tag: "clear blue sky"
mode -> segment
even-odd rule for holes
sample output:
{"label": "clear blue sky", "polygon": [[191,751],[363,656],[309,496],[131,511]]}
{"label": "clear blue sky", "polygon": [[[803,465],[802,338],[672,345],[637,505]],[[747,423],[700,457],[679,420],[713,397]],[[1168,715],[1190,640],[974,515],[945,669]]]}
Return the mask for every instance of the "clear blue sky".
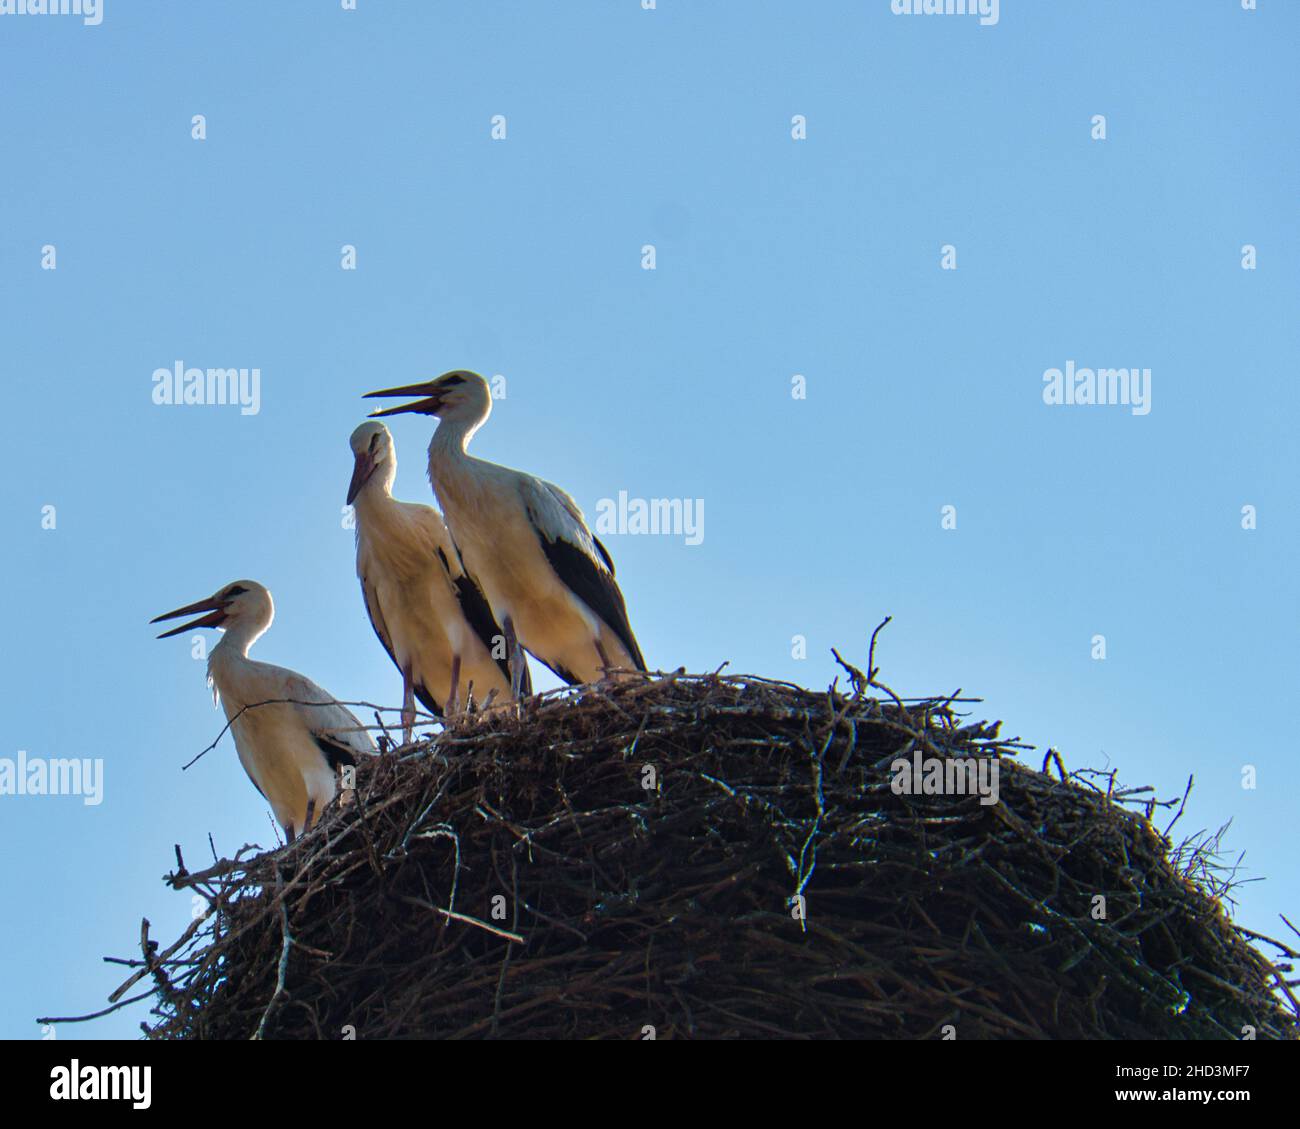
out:
{"label": "clear blue sky", "polygon": [[[1300,5],[1279,0],[1054,3],[1002,0],[999,22],[892,15],[888,0],[809,4],[687,0],[453,4],[108,0],[100,27],[69,17],[0,16],[0,367],[9,404],[0,514],[4,534],[0,757],[103,757],[105,800],[0,796],[0,1036],[37,1037],[36,1016],[96,1009],[122,977],[101,955],[131,956],[142,915],[166,943],[188,922],[189,901],[160,884],[179,842],[191,864],[274,836],[229,741],[185,773],[180,770],[222,727],[186,638],[155,642],[148,618],[245,576],[271,587],[279,615],[253,655],[300,669],[339,696],[399,704],[400,682],[366,622],[341,513],[363,392],[464,367],[505,375],[508,389],[474,451],[562,483],[590,514],[604,496],[704,498],[704,543],[665,536],[609,536],[635,629],[651,666],[750,671],[823,688],[836,673],[829,647],[862,657],[873,624],[892,612],[879,657],[900,693],[978,693],[1015,734],[1169,795],[1197,776],[1184,831],[1233,821],[1226,845],[1247,855],[1240,920],[1279,936],[1278,912],[1300,912],[1296,820],[1297,454]],[[1042,373],[1067,363],[1152,369],[1153,411],[1043,405]],[[175,363],[261,368],[261,410],[153,404],[151,373]],[[426,419],[398,418],[399,496],[425,501]],[[132,1036],[140,1008],[59,1035]],[[356,245],[359,270],[340,270],[342,245]],[[1258,271],[1240,269],[1244,243],[1258,247]],[[1107,115],[1107,140],[1090,139],[1092,115]],[[958,270],[940,270],[942,245],[956,246]],[[191,139],[192,115],[207,115],[207,141]],[[957,506],[958,529],[940,529],[942,506]],[[507,140],[491,140],[492,115],[506,115]],[[641,270],[642,245],[656,245],[657,270]],[[1257,766],[1258,789],[1240,787],[1243,764]],[[791,139],[794,114],[807,115],[807,140]],[[1240,528],[1245,504],[1258,507],[1258,529]],[[43,245],[57,247],[57,270],[41,270]],[[807,400],[790,397],[794,373],[807,377]]]}

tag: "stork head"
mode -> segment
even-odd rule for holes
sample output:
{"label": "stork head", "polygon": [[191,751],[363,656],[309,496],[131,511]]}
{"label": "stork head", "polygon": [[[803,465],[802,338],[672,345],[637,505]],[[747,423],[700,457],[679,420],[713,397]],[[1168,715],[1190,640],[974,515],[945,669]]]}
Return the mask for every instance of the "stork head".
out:
{"label": "stork head", "polygon": [[375,417],[406,413],[430,414],[446,421],[463,421],[479,425],[487,418],[491,410],[491,393],[486,380],[478,374],[467,370],[452,370],[430,382],[405,386],[368,393],[366,398],[405,396],[423,397],[415,402],[370,413]]}
{"label": "stork head", "polygon": [[157,638],[166,638],[199,628],[220,628],[228,631],[235,627],[247,628],[255,637],[268,627],[274,615],[274,608],[270,592],[262,585],[252,580],[239,580],[226,585],[211,596],[154,618],[150,623],[156,623],[201,612],[209,613],[195,620],[162,633]]}
{"label": "stork head", "polygon": [[376,421],[366,421],[356,428],[349,439],[354,458],[354,468],[347,495],[347,504],[351,505],[369,481],[374,477],[377,485],[381,484],[386,492],[390,491],[396,475],[396,460],[395,449],[390,432],[385,425]]}

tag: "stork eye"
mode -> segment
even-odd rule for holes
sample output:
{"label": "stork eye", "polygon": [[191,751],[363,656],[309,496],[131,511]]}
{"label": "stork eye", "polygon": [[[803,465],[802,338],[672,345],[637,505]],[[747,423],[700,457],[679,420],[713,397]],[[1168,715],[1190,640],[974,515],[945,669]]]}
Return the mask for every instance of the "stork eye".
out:
{"label": "stork eye", "polygon": [[369,446],[370,451],[374,452],[377,448],[379,440],[379,436],[377,433],[372,436]]}
{"label": "stork eye", "polygon": [[236,585],[227,590],[225,594],[225,598],[229,599],[246,593],[249,590],[239,585]]}
{"label": "stork eye", "polygon": [[464,383],[464,379],[459,376],[452,376],[445,379],[441,383],[442,387],[448,388],[460,385]]}

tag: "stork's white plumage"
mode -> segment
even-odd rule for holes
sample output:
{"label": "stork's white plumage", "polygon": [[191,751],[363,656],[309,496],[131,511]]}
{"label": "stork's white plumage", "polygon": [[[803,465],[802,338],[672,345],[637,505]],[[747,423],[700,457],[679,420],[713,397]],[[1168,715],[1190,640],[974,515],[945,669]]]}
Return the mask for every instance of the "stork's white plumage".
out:
{"label": "stork's white plumage", "polygon": [[[349,439],[355,462],[347,500],[355,508],[358,573],[369,617],[376,633],[404,679],[403,724],[408,742],[414,719],[414,697],[435,715],[452,714],[470,693],[480,705],[495,691],[495,700],[511,700],[511,682],[503,633],[473,577],[465,571],[458,551],[441,516],[432,507],[395,500],[391,493],[397,467],[393,439],[384,424],[369,420],[358,427]],[[523,693],[532,692],[525,671]]]}
{"label": "stork's white plumage", "polygon": [[248,650],[269,627],[275,614],[270,592],[258,582],[243,580],[227,585],[211,597],[154,618],[153,623],[203,611],[209,615],[158,635],[162,639],[198,628],[222,628],[225,634],[209,654],[207,674],[228,720],[240,762],[259,792],[265,797],[290,841],[297,831],[309,830],[313,820],[336,795],[336,770],[340,764],[355,764],[358,757],[377,754],[374,744],[359,720],[315,683],[292,670],[249,659]]}
{"label": "stork's white plumage", "polygon": [[420,396],[419,402],[371,413],[376,416],[412,412],[440,418],[429,448],[429,478],[466,567],[477,579],[505,632],[517,691],[523,646],[570,684],[599,681],[612,669],[645,671],[645,664],[631,629],[610,556],[588,528],[577,505],[563,490],[534,476],[469,456],[466,445],[491,412],[491,395],[485,379],[475,373],[457,369],[431,382],[374,392],[368,396]]}

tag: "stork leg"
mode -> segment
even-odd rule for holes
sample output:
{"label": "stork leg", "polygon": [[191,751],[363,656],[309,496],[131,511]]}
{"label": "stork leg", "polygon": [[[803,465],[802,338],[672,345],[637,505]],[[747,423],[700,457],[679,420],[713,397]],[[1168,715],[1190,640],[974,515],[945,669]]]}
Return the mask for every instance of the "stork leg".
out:
{"label": "stork leg", "polygon": [[315,799],[311,797],[308,801],[304,823],[304,828],[303,833],[305,834],[311,829],[313,822],[313,817],[315,809]]}
{"label": "stork leg", "polygon": [[413,685],[409,671],[403,671],[403,704],[402,711],[403,743],[409,745],[412,740],[415,715]]}
{"label": "stork leg", "polygon": [[289,824],[284,828],[286,835],[286,843],[291,843],[296,839],[295,829],[293,824]]}
{"label": "stork leg", "polygon": [[606,678],[608,678],[612,669],[612,665],[609,660],[607,653],[601,641],[598,638],[594,640],[596,649],[599,657],[600,666],[604,672]]}
{"label": "stork leg", "polygon": [[524,666],[524,659],[515,630],[512,617],[506,616],[503,625],[505,636],[511,680],[511,692],[517,703],[521,695]]}
{"label": "stork leg", "polygon": [[450,692],[444,707],[444,717],[450,717],[459,711],[458,694],[461,663],[460,655],[456,653],[452,658],[450,676]]}

